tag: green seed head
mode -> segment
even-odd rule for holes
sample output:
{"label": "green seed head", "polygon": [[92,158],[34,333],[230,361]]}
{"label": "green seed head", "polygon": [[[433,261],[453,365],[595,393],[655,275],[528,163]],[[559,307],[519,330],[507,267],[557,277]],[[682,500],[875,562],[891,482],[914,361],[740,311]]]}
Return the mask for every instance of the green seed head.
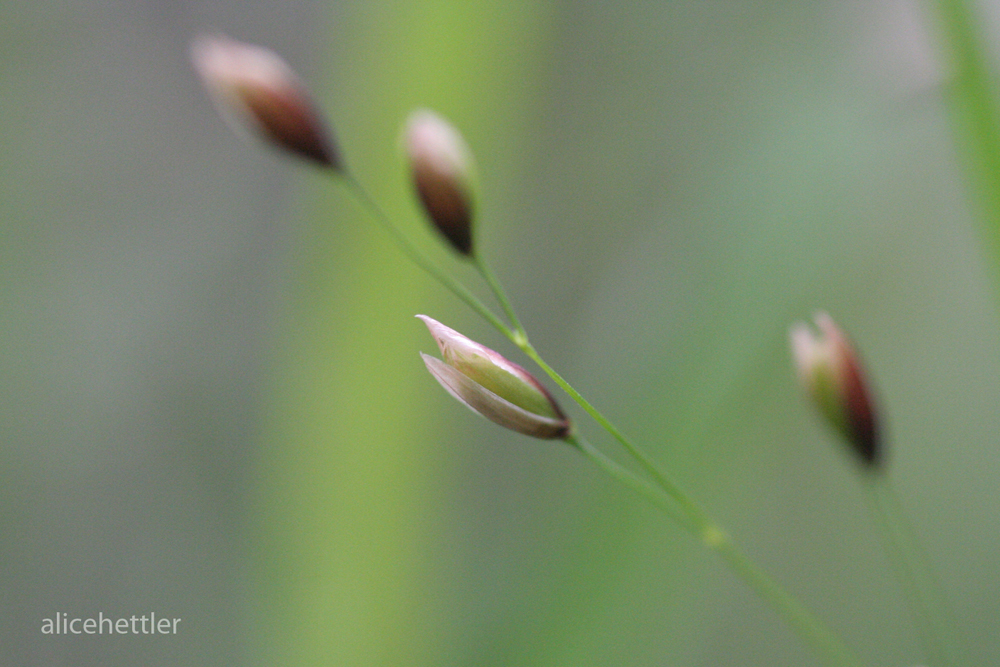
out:
{"label": "green seed head", "polygon": [[507,428],[538,438],[564,438],[569,432],[569,422],[546,389],[522,367],[508,360],[498,353],[475,342],[427,316],[417,315],[424,321],[441,350],[443,361],[426,355],[422,356],[429,371],[447,391],[475,412]]}

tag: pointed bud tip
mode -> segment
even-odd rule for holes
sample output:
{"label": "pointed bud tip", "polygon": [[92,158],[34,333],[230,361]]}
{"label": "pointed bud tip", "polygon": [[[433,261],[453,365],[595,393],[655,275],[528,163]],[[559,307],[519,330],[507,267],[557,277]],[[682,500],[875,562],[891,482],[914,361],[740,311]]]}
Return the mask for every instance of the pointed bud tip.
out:
{"label": "pointed bud tip", "polygon": [[285,61],[272,51],[262,47],[237,41],[223,35],[199,34],[191,40],[190,51],[193,64],[220,114],[238,134],[255,133],[275,146],[334,170],[342,171],[342,164],[324,120],[306,88]]}
{"label": "pointed bud tip", "polygon": [[417,110],[410,114],[404,127],[403,142],[415,187],[424,209],[433,224],[458,252],[469,256],[473,250],[472,227],[473,206],[471,192],[472,160],[467,146],[459,133],[448,122],[429,110]]}

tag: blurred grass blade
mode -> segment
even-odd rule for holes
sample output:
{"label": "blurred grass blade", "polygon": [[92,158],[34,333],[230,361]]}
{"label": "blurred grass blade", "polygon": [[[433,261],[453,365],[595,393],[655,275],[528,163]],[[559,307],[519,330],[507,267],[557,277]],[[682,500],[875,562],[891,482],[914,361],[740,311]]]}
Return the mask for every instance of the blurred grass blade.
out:
{"label": "blurred grass blade", "polygon": [[957,149],[970,185],[981,222],[981,235],[989,257],[996,296],[1000,299],[1000,109],[986,52],[981,37],[982,29],[969,2],[965,0],[938,0],[936,7],[941,52],[949,69],[950,77],[945,96],[951,112]]}

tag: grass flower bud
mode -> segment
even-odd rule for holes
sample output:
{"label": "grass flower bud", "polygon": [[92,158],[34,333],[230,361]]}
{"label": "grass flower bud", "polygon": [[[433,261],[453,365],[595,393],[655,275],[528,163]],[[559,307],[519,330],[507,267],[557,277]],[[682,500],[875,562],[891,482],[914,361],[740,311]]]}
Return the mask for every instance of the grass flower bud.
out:
{"label": "grass flower bud", "polygon": [[411,114],[406,124],[404,135],[404,146],[417,193],[429,218],[456,250],[464,255],[472,255],[473,248],[472,233],[471,160],[469,151],[463,139],[453,127],[439,116],[429,111],[421,110]]}
{"label": "grass flower bud", "polygon": [[283,59],[268,49],[236,41],[224,36],[199,35],[191,43],[191,55],[193,63],[221,115],[240,134],[248,129],[280,148],[333,169],[341,169],[340,159],[321,114],[304,85]]}
{"label": "grass flower bud", "polygon": [[882,463],[882,451],[876,413],[859,359],[850,343],[828,314],[821,312],[814,316],[818,334],[803,323],[794,324],[790,332],[791,346],[801,383],[826,419],[843,435],[856,455],[869,467],[876,468]]}
{"label": "grass flower bud", "polygon": [[494,351],[479,344],[427,316],[417,315],[428,327],[442,352],[442,360],[420,353],[430,373],[450,394],[475,412],[500,425],[523,434],[544,439],[563,439],[569,434],[570,423],[546,389],[527,371]]}

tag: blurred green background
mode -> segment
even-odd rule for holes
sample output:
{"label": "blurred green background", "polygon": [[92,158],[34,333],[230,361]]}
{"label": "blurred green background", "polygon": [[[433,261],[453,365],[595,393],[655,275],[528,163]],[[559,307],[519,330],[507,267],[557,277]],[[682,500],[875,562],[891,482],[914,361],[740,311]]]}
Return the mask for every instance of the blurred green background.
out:
{"label": "blurred green background", "polygon": [[[477,156],[481,188],[478,238],[543,355],[703,503],[761,564],[832,625],[870,664],[912,666],[923,658],[849,459],[796,390],[787,348],[787,326],[825,308],[852,334],[866,359],[889,425],[891,475],[940,573],[956,613],[963,664],[991,664],[1000,653],[998,381],[1000,322],[940,97],[947,78],[921,5],[909,2],[597,2],[388,1],[4,0],[0,4],[0,374],[0,663],[10,665],[664,666],[821,664],[775,616],[699,544],[566,447],[509,433],[471,414],[440,390],[416,355],[435,346],[414,313],[426,313],[521,362],[511,346],[410,264],[335,181],[260,146],[240,143],[216,116],[188,63],[188,40],[199,31],[219,31],[278,50],[314,89],[334,123],[348,163],[386,209],[444,264],[479,286],[423,225],[399,158],[397,129],[413,107],[431,107],[457,124]],[[184,618],[175,637],[53,637],[40,634],[41,621],[59,611],[78,616],[147,614]],[[564,398],[585,436],[615,455],[609,439]],[[983,36],[997,33],[996,16],[984,10]]]}

